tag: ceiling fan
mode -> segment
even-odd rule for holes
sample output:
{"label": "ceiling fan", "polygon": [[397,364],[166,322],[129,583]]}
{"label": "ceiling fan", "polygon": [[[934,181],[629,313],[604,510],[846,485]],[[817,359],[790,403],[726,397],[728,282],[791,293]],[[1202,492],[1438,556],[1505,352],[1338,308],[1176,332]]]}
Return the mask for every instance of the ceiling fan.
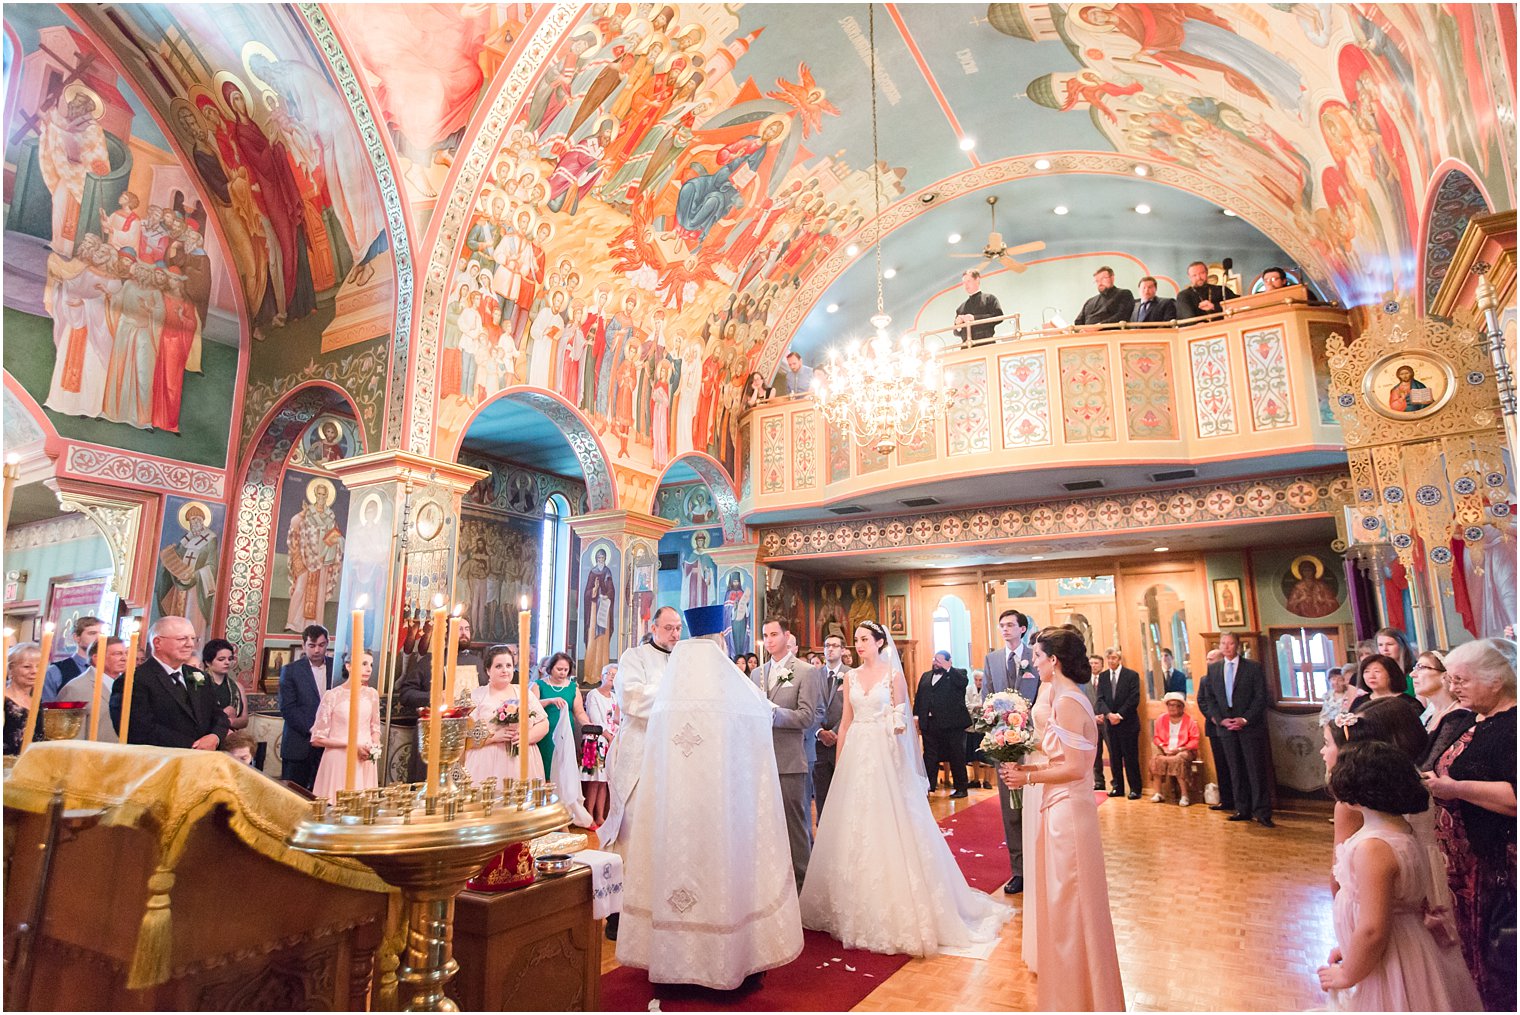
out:
{"label": "ceiling fan", "polygon": [[991,195],[986,200],[992,215],[992,228],[985,247],[980,253],[970,254],[952,254],[951,257],[983,259],[985,263],[979,267],[983,268],[994,262],[999,262],[1016,273],[1021,273],[1027,270],[1027,265],[1015,259],[1012,255],[1045,249],[1044,241],[1034,241],[1009,248],[996,227],[996,206],[998,199],[996,195]]}

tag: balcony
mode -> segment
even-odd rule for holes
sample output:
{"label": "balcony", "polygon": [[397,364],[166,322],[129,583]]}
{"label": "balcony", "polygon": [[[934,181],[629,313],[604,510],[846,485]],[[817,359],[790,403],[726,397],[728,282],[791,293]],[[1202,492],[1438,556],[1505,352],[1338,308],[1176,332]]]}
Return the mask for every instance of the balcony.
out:
{"label": "balcony", "polygon": [[1196,323],[1047,331],[950,350],[941,356],[950,393],[945,414],[919,444],[881,456],[827,427],[810,399],[782,399],[760,404],[746,418],[741,507],[746,524],[757,525],[926,506],[1019,501],[1102,490],[1136,490],[1170,482],[1218,480],[1322,468],[1345,461],[1340,431],[1329,402],[1324,346],[1328,334],[1350,330],[1345,310],[1296,302],[1255,308]]}

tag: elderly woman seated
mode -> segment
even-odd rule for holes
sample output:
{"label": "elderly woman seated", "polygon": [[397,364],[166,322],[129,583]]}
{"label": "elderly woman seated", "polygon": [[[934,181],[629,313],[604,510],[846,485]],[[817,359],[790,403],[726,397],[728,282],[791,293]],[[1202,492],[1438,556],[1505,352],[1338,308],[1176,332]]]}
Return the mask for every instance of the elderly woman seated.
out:
{"label": "elderly woman seated", "polygon": [[1163,698],[1167,712],[1155,722],[1153,742],[1156,750],[1150,761],[1150,774],[1157,779],[1157,791],[1152,798],[1153,802],[1163,802],[1167,778],[1175,780],[1179,806],[1190,806],[1189,783],[1192,762],[1196,759],[1200,736],[1197,724],[1185,711],[1186,696],[1179,692],[1169,692]]}

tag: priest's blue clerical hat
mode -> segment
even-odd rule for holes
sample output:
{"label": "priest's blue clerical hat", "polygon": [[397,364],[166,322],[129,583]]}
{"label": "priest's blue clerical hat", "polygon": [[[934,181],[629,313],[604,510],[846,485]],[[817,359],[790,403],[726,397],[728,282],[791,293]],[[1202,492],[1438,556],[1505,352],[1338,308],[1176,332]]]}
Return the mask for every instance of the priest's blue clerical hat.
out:
{"label": "priest's blue clerical hat", "polygon": [[725,630],[724,609],[721,604],[688,608],[684,612],[689,636],[696,637],[721,633]]}

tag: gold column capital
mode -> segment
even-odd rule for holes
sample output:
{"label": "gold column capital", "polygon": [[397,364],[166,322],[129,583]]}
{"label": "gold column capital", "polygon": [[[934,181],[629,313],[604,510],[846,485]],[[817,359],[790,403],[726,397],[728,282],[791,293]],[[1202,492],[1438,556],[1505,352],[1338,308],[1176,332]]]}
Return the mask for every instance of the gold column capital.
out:
{"label": "gold column capital", "polygon": [[675,523],[669,519],[624,509],[613,509],[572,516],[569,520],[570,528],[584,541],[602,537],[611,538],[620,545],[625,538],[644,537],[657,542]]}
{"label": "gold column capital", "polygon": [[463,493],[487,476],[489,472],[459,463],[435,459],[401,450],[391,449],[339,460],[325,465],[328,470],[339,477],[351,489],[388,482],[407,484],[425,482],[447,487],[458,493]]}

